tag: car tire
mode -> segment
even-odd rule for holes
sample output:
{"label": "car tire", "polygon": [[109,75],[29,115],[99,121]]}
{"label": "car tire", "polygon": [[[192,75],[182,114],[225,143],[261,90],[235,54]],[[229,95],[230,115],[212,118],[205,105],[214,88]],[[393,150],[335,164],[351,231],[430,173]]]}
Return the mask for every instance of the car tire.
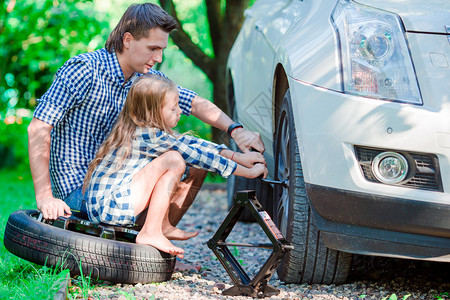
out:
{"label": "car tire", "polygon": [[274,205],[273,218],[278,227],[285,237],[293,244],[294,248],[284,258],[277,271],[279,279],[287,283],[300,283],[339,284],[345,281],[350,271],[352,260],[351,254],[329,249],[321,238],[321,233],[316,226],[312,214],[306,189],[295,128],[289,88],[284,97],[278,114],[274,148],[275,157],[275,180],[288,180],[288,188],[278,185],[274,186]]}
{"label": "car tire", "polygon": [[[79,275],[81,270],[83,275],[90,275],[92,279],[96,279],[124,283],[140,283],[161,282],[170,280],[175,266],[175,257],[167,253],[162,252],[153,247],[145,245],[140,245],[133,243],[102,238],[56,227],[38,220],[39,213],[35,210],[19,210],[10,215],[5,229],[4,242],[5,248],[13,254],[24,259],[40,265],[60,266],[69,269],[72,275]],[[86,224],[94,224],[87,221],[82,220]]]}

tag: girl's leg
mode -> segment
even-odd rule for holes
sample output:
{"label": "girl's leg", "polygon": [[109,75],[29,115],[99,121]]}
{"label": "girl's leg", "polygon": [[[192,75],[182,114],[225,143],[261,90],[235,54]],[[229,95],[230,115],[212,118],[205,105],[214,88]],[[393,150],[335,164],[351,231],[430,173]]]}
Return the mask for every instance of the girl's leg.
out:
{"label": "girl's leg", "polygon": [[[189,239],[198,235],[197,231],[193,232],[189,232],[181,230],[171,224],[169,220],[169,214],[166,214],[166,215],[163,221],[162,229],[164,236],[170,240],[185,240]],[[147,216],[147,210],[146,210],[141,213],[136,221],[136,224],[142,225],[144,223]],[[171,202],[171,204],[168,211],[169,213],[171,211],[173,207]]]}
{"label": "girl's leg", "polygon": [[142,229],[136,239],[136,243],[141,244],[148,244],[162,251],[167,252],[182,258],[184,250],[175,246],[164,236],[162,228],[164,222],[168,222],[167,217],[167,213],[171,198],[176,186],[184,171],[185,167],[184,161],[179,153],[173,151],[169,151],[154,160],[136,174],[133,178],[131,184],[131,198],[135,199],[134,206],[136,215],[140,214],[144,209],[148,208],[147,215]]}
{"label": "girl's leg", "polygon": [[179,229],[171,224],[169,220],[169,213],[172,208],[171,204],[163,221],[162,229],[164,236],[170,240],[185,240],[189,239],[198,235],[198,232],[187,232]]}

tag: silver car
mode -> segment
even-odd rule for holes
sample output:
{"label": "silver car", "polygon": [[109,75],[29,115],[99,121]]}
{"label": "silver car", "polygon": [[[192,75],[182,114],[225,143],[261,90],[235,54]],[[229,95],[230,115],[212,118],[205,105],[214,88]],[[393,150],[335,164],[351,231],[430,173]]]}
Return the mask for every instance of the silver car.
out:
{"label": "silver car", "polygon": [[263,185],[258,181],[235,178],[229,180],[230,197],[237,189],[252,188],[258,190],[258,198],[272,215],[279,228],[295,248],[284,260],[278,271],[279,277],[286,282],[319,283],[341,283],[347,279],[353,254],[362,254],[450,262],[450,0],[434,1],[405,0],[401,1],[337,0],[259,0],[246,13],[246,20],[228,58],[228,100],[234,117],[247,129],[260,132],[267,149],[265,154],[271,178],[288,182],[288,187]]}

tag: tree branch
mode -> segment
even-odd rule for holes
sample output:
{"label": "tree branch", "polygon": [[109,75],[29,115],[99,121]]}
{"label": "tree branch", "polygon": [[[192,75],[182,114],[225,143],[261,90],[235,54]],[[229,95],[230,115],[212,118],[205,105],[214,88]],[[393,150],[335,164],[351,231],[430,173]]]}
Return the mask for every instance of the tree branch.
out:
{"label": "tree branch", "polygon": [[227,3],[225,13],[224,22],[223,26],[227,29],[225,33],[224,40],[227,41],[223,46],[227,49],[227,52],[231,50],[232,45],[234,42],[242,26],[244,20],[244,16],[243,14],[244,10],[248,7],[249,0],[227,0]]}
{"label": "tree branch", "polygon": [[222,36],[224,28],[223,27],[223,17],[221,13],[220,2],[219,0],[206,0],[207,14],[209,25],[209,30],[213,48],[216,56],[219,51],[223,40]]}
{"label": "tree branch", "polygon": [[192,60],[194,64],[204,71],[205,73],[210,79],[214,78],[214,68],[213,64],[214,60],[204,53],[197,45],[192,42],[191,38],[188,33],[183,30],[182,25],[180,21],[177,16],[175,6],[172,0],[159,0],[161,5],[171,16],[175,18],[178,24],[178,29],[173,31],[171,34],[172,39],[184,54]]}

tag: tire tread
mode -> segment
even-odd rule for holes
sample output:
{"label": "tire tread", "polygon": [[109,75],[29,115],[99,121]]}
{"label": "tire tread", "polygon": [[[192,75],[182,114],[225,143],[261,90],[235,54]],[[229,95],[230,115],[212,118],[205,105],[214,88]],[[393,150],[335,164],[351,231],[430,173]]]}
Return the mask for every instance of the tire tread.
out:
{"label": "tire tread", "polygon": [[71,270],[71,275],[84,274],[92,274],[94,278],[116,282],[129,283],[142,283],[166,281],[170,279],[174,269],[175,261],[174,257],[149,246],[104,239],[62,229],[37,221],[30,217],[33,210],[18,211],[10,215],[5,231],[4,243],[6,248],[12,253],[22,258],[41,265],[47,264],[55,266],[61,264]]}
{"label": "tire tread", "polygon": [[[310,207],[303,175],[302,165],[293,120],[290,96],[288,89],[281,105],[280,116],[278,119],[289,118],[289,129],[291,133],[291,140],[294,153],[291,152],[291,161],[294,166],[294,170],[291,169],[291,173],[295,178],[290,180],[290,184],[292,188],[289,189],[290,197],[290,209],[293,213],[290,213],[288,230],[286,238],[294,245],[294,249],[287,254],[277,271],[280,279],[287,283],[300,283],[339,284],[345,282],[348,276],[350,270],[352,259],[352,254],[330,249],[326,246],[318,229],[315,224]],[[276,127],[281,129],[281,121]],[[278,195],[275,191],[274,195]],[[277,151],[275,148],[275,155]]]}

